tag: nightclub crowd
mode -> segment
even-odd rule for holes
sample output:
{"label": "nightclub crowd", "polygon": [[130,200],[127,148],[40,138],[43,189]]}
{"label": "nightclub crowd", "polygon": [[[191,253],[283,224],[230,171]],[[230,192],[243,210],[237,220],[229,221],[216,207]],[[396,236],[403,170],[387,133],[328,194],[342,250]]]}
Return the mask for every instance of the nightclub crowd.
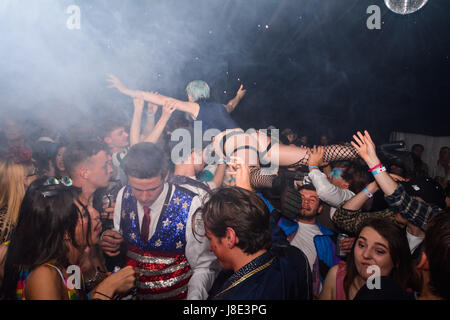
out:
{"label": "nightclub crowd", "polygon": [[[154,92],[128,89],[115,75],[108,75],[108,83],[114,93],[129,96],[130,108],[134,108],[131,122],[113,114],[101,121],[88,121],[62,133],[47,125],[28,125],[11,115],[0,120],[0,300],[166,300],[445,300],[450,298],[450,148],[442,145],[437,163],[427,164],[421,160],[427,146],[416,144],[401,158],[379,149],[368,131],[358,131],[346,141],[337,143],[324,134],[315,145],[308,133],[289,128],[259,128],[243,131],[233,119],[233,112],[247,93],[242,85],[227,105],[211,101],[209,84],[199,80],[190,82],[186,88],[187,100],[183,101]],[[174,111],[183,113],[183,120],[173,118]]]}

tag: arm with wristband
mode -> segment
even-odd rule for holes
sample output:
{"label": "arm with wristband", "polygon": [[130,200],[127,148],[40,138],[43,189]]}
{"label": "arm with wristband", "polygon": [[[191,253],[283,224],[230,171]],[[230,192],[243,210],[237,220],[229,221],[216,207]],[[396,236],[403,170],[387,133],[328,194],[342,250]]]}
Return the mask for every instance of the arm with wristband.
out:
{"label": "arm with wristband", "polygon": [[364,135],[358,131],[357,134],[353,135],[354,141],[351,142],[352,145],[357,151],[361,157],[371,169],[369,171],[373,174],[376,181],[378,185],[381,189],[387,196],[393,194],[396,189],[397,189],[398,185],[390,176],[387,172],[385,167],[381,165],[381,163],[376,153],[375,149],[375,145],[367,131],[364,131]]}
{"label": "arm with wristband", "polygon": [[326,175],[320,171],[319,167],[323,165],[323,161],[324,147],[320,146],[318,147],[314,146],[311,151],[308,163],[310,173],[308,175],[317,191],[319,198],[331,206],[335,207],[339,206],[342,202],[347,200],[353,197],[354,193],[347,189],[343,189],[339,188],[331,183],[328,179]]}
{"label": "arm with wristband", "polygon": [[[440,208],[412,198],[407,194],[402,185],[400,185],[384,170],[376,169],[376,173],[372,172],[377,183],[384,193],[386,200],[394,211],[399,213],[410,222],[423,230],[425,230],[428,221],[434,213],[440,210]],[[355,142],[351,142],[352,145],[371,169],[381,163],[375,152],[375,146],[368,132],[365,130],[364,135],[360,132],[353,136]]]}
{"label": "arm with wristband", "polygon": [[349,210],[357,210],[361,209],[364,204],[367,200],[367,199],[372,197],[375,192],[379,190],[377,183],[373,181],[365,187],[363,191],[360,192],[346,202],[343,206],[344,209]]}

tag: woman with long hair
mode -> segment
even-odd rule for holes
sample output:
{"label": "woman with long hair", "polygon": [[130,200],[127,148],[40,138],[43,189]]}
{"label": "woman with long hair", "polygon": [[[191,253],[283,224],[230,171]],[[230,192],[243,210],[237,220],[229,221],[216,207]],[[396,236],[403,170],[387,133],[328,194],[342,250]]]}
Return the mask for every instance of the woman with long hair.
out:
{"label": "woman with long hair", "polygon": [[[63,184],[47,185],[44,178],[36,181],[28,190],[21,206],[17,225],[13,233],[7,250],[4,270],[5,278],[0,289],[0,299],[52,300],[72,300],[89,298],[89,294],[83,290],[83,281],[79,265],[82,256],[86,249],[99,241],[101,227],[98,212],[91,210],[79,201],[79,193],[77,189],[65,186]],[[136,272],[132,267],[127,267],[109,276],[93,289],[90,294],[93,299],[112,299],[114,295],[126,293],[134,286]]]}
{"label": "woman with long hair", "polygon": [[357,293],[366,283],[368,279],[374,272],[371,266],[375,266],[375,269],[379,269],[379,277],[390,277],[402,290],[411,289],[419,291],[419,278],[414,266],[405,232],[398,226],[389,220],[378,218],[368,218],[361,226],[357,235],[350,253],[346,262],[342,261],[337,265],[330,269],[325,280],[323,289],[320,295],[320,300],[353,300]]}
{"label": "woman with long hair", "polygon": [[11,233],[15,226],[18,218],[20,205],[25,194],[26,189],[37,176],[35,168],[32,163],[31,152],[27,149],[18,147],[14,147],[9,149],[0,162],[0,244],[9,240]]}

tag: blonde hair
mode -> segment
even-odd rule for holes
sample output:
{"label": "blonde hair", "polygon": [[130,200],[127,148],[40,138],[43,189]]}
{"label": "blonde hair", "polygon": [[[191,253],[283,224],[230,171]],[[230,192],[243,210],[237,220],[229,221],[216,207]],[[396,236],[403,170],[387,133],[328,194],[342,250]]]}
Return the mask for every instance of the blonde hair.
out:
{"label": "blonde hair", "polygon": [[[0,208],[7,208],[6,216],[0,228],[0,239],[4,239],[8,237],[12,230],[11,229],[16,225],[18,218],[20,206],[26,191],[25,189],[24,180],[27,174],[31,173],[33,167],[15,163],[13,160],[0,161]],[[8,228],[4,227],[8,226]]]}

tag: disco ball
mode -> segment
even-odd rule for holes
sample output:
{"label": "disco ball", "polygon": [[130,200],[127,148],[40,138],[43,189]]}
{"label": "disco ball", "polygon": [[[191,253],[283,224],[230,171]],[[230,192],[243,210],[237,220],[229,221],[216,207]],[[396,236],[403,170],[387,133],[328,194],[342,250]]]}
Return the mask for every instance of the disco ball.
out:
{"label": "disco ball", "polygon": [[392,11],[396,13],[401,14],[403,15],[412,13],[417,11],[423,7],[428,1],[429,0],[384,0],[385,3],[388,8]]}

